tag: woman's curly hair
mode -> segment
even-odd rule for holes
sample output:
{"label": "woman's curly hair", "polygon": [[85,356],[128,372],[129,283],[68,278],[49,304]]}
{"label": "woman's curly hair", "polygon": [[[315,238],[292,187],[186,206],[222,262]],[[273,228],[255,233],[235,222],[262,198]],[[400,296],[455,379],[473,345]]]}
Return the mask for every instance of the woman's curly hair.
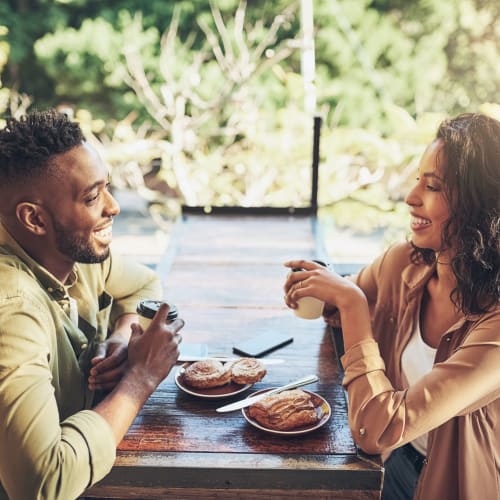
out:
{"label": "woman's curly hair", "polygon": [[66,152],[82,143],[84,136],[78,124],[71,121],[66,115],[53,110],[35,111],[18,119],[8,118],[5,126],[0,132],[0,182],[5,183],[12,183],[28,180],[43,175],[50,165],[54,155]]}
{"label": "woman's curly hair", "polygon": [[[455,252],[451,265],[458,284],[451,294],[451,298],[464,314],[483,313],[497,305],[500,297],[500,122],[490,117],[476,113],[467,113],[442,122],[436,135],[436,139],[441,139],[443,144],[442,153],[440,157],[445,195],[449,205],[450,217],[443,230],[443,243],[445,248],[453,248]],[[434,250],[414,247],[413,258],[429,264],[435,262],[436,256]]]}

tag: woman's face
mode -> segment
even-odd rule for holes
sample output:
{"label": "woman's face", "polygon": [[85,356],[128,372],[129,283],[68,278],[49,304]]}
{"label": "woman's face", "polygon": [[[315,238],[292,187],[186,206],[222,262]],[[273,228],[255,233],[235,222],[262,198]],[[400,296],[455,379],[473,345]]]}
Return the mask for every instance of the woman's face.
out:
{"label": "woman's face", "polygon": [[412,233],[412,241],[417,247],[431,249],[437,252],[443,250],[443,229],[450,216],[449,205],[445,196],[441,168],[443,157],[442,151],[443,143],[439,138],[429,145],[425,151],[419,163],[417,180],[415,185],[408,194],[405,201],[410,206],[411,220],[410,226]]}

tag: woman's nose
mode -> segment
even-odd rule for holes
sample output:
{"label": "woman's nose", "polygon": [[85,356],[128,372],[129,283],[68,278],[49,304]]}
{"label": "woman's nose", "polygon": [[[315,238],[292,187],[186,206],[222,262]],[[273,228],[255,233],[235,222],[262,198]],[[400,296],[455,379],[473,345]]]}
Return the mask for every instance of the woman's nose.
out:
{"label": "woman's nose", "polygon": [[414,185],[409,191],[405,198],[405,201],[407,205],[412,206],[417,206],[421,204],[421,200],[417,192],[417,185]]}

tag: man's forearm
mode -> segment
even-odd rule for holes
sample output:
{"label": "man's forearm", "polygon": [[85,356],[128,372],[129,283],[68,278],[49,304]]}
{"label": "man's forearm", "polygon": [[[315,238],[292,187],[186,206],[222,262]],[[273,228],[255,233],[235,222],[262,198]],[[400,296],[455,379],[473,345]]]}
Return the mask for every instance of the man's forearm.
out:
{"label": "man's forearm", "polygon": [[128,313],[124,314],[117,319],[115,323],[113,333],[112,331],[111,336],[119,336],[123,338],[128,341],[130,339],[131,331],[131,327],[132,323],[139,323],[138,315],[135,313]]}
{"label": "man's forearm", "polygon": [[142,377],[129,371],[125,375],[112,392],[105,397],[93,410],[99,414],[108,422],[113,432],[117,446],[123,438],[138,413],[148,398],[156,388],[157,383],[151,381],[148,383],[147,377]]}

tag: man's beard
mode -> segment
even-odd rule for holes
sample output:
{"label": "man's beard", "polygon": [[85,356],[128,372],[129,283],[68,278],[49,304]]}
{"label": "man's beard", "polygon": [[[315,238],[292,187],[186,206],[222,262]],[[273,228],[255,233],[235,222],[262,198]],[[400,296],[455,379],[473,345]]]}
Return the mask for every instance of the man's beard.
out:
{"label": "man's beard", "polygon": [[71,235],[65,228],[54,219],[53,220],[53,225],[55,233],[56,243],[58,250],[65,255],[69,257],[76,262],[89,264],[103,262],[109,255],[109,247],[99,255],[91,245],[89,239],[85,240],[76,236]]}

